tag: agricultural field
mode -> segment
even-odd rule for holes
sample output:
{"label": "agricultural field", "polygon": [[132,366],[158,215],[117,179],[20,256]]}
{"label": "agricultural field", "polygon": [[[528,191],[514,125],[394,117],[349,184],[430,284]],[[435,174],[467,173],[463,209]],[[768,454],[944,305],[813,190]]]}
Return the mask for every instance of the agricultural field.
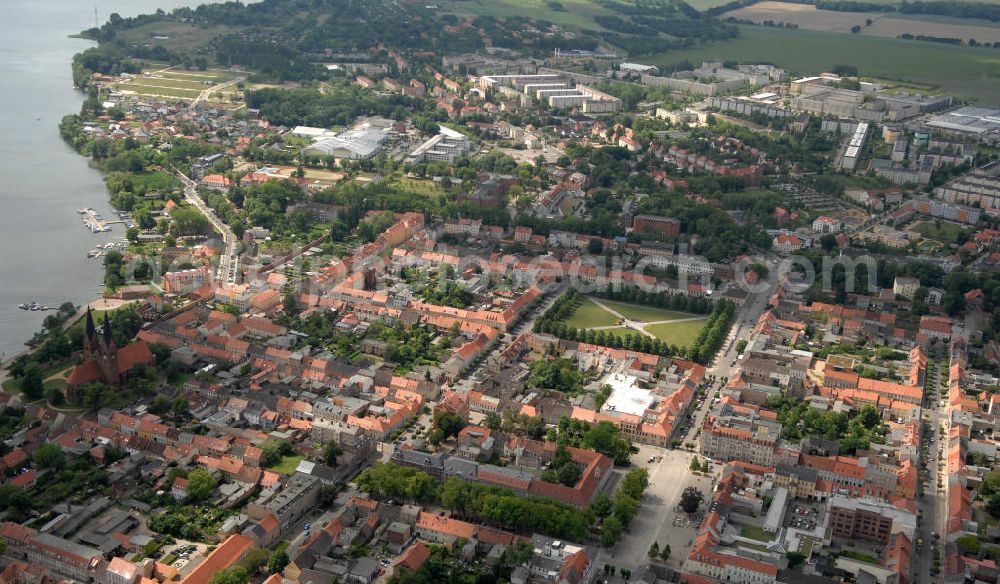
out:
{"label": "agricultural field", "polygon": [[240,91],[233,81],[240,77],[232,72],[224,70],[186,70],[179,67],[157,67],[147,69],[141,74],[116,84],[115,89],[127,94],[135,94],[156,99],[170,99],[188,101],[195,101],[203,92],[219,86],[218,91],[212,91],[204,103],[226,109],[237,109],[243,105],[235,101]]}
{"label": "agricultural field", "polygon": [[584,297],[581,303],[570,317],[563,322],[569,326],[580,329],[590,329],[603,331],[623,338],[635,334],[648,334],[671,344],[679,346],[690,346],[695,340],[707,321],[705,316],[679,312],[639,305],[588,297]]}
{"label": "agricultural field", "polygon": [[153,22],[120,32],[119,37],[129,44],[147,45],[152,46],[160,45],[171,51],[184,54],[191,53],[194,49],[204,46],[217,37],[242,31],[247,27],[235,26],[200,26],[192,24],[177,22]]}
{"label": "agricultural field", "polygon": [[988,105],[1000,105],[1000,94],[996,90],[1000,77],[1000,53],[994,49],[962,46],[860,35],[743,25],[738,38],[660,54],[640,60],[645,64],[670,65],[685,60],[696,63],[715,58],[743,63],[764,62],[783,67],[793,75],[806,75],[830,69],[839,64],[856,64],[862,75],[909,83],[923,84]]}
{"label": "agricultural field", "polygon": [[195,100],[201,91],[174,87],[170,85],[168,81],[164,81],[162,84],[142,83],[121,83],[116,86],[117,90],[126,93],[138,94],[144,96],[159,98],[173,98],[185,100]]}
{"label": "agricultural field", "polygon": [[724,13],[720,18],[732,17],[759,23],[769,21],[796,24],[800,29],[851,34],[852,27],[861,26],[860,35],[865,35],[895,38],[902,34],[923,35],[964,39],[975,39],[979,42],[991,42],[1000,41],[1000,26],[984,21],[934,18],[936,19],[913,18],[906,14],[847,12],[820,10],[814,5],[772,1],[766,1]]}
{"label": "agricultural field", "polygon": [[689,5],[701,12],[727,4],[729,0],[686,0]]}
{"label": "agricultural field", "polygon": [[606,15],[614,13],[593,0],[445,0],[437,3],[440,12],[449,13],[500,17],[525,16],[549,21],[556,24],[594,30],[604,30],[592,19],[596,15]]}

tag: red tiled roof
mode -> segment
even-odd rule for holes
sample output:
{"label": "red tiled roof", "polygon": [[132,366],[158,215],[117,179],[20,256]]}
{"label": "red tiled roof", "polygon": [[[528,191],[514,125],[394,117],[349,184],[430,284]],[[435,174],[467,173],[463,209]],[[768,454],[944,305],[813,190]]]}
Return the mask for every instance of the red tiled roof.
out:
{"label": "red tiled roof", "polygon": [[227,539],[212,552],[207,558],[185,577],[180,580],[180,584],[208,584],[216,573],[232,566],[242,559],[250,549],[254,548],[254,542],[245,536],[238,534],[234,534]]}
{"label": "red tiled roof", "polygon": [[429,558],[431,553],[430,548],[422,543],[418,542],[408,548],[394,563],[394,567],[399,568],[404,568],[414,572]]}

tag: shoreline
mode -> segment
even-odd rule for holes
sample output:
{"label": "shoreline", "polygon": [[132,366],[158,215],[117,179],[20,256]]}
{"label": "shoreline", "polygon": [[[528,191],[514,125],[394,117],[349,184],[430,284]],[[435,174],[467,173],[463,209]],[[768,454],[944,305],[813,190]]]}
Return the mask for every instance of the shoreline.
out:
{"label": "shoreline", "polygon": [[[86,315],[87,308],[94,310],[109,311],[116,310],[127,305],[140,302],[140,300],[122,300],[101,297],[77,307],[76,312],[64,322],[62,329],[64,332],[70,329]],[[38,350],[38,347],[30,347],[25,344],[25,349],[14,354],[4,357],[3,361],[0,361],[0,383],[6,380],[9,374],[8,371],[9,366],[18,358],[25,355],[29,355]],[[109,302],[115,304],[109,307]]]}

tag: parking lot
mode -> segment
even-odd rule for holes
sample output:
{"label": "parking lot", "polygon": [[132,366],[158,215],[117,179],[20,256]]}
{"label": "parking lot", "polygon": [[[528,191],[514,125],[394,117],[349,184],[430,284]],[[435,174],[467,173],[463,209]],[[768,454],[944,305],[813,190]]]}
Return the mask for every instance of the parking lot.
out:
{"label": "parking lot", "polygon": [[162,549],[163,555],[161,559],[172,559],[170,566],[177,570],[180,575],[184,576],[198,565],[208,553],[207,545],[181,541],[171,546],[167,546]]}
{"label": "parking lot", "polygon": [[792,527],[806,531],[814,531],[822,518],[822,511],[820,507],[803,503],[795,503],[790,507],[785,524],[788,527]]}

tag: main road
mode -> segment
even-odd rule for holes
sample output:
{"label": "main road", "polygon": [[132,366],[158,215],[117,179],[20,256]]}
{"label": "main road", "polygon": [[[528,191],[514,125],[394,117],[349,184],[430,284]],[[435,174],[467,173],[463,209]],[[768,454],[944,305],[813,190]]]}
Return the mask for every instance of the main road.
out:
{"label": "main road", "polygon": [[[749,334],[766,308],[771,297],[777,288],[780,277],[776,269],[771,269],[766,277],[756,285],[743,304],[736,312],[735,320],[723,346],[707,369],[707,374],[714,378],[713,385],[718,383],[720,389],[722,383],[731,376],[739,355],[736,346],[740,339],[748,340]],[[683,444],[696,444],[696,436],[712,406],[712,400],[706,396],[701,407],[690,413],[692,417],[686,433],[681,440]]]}
{"label": "main road", "polygon": [[239,270],[239,260],[236,253],[238,239],[232,231],[203,200],[197,190],[197,183],[188,177],[174,166],[175,173],[184,185],[184,195],[186,200],[200,211],[209,221],[215,230],[222,235],[224,249],[218,265],[216,281],[232,284],[236,283]]}

